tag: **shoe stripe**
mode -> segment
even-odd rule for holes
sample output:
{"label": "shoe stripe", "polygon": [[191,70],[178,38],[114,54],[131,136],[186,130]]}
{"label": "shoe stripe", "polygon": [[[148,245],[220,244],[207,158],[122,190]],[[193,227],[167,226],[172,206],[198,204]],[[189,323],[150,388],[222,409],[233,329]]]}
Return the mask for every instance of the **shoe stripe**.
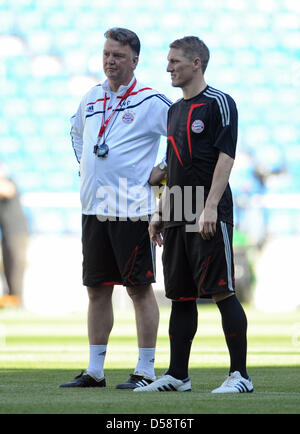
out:
{"label": "shoe stripe", "polygon": [[[184,388],[183,389],[189,386],[189,392],[191,389],[189,382],[191,378],[187,377],[189,378],[182,380],[178,386],[177,383],[173,384],[173,382],[169,380],[169,382],[164,382],[168,379],[162,379],[157,381],[157,385],[150,380],[143,378],[136,382],[136,389],[148,390],[150,391],[165,392],[176,391],[180,390],[180,392],[182,387]],[[186,391],[187,390],[182,390],[182,391]]]}
{"label": "shoe stripe", "polygon": [[241,381],[235,385],[235,388],[239,390],[239,392],[244,393],[244,392],[248,392],[250,391],[247,386],[243,381]]}
{"label": "shoe stripe", "polygon": [[246,384],[244,383],[242,383],[244,387],[244,391],[246,392],[250,391],[249,390]]}
{"label": "shoe stripe", "polygon": [[245,392],[247,390],[243,382],[241,382],[243,381],[239,382],[239,385],[241,393]]}
{"label": "shoe stripe", "polygon": [[148,381],[143,379],[139,381],[135,384],[140,387],[146,386],[150,383],[146,382]]}
{"label": "shoe stripe", "polygon": [[163,385],[157,388],[158,391],[162,392],[177,391],[177,390],[170,382],[169,384]]}
{"label": "shoe stripe", "polygon": [[158,391],[163,392],[175,391],[178,390],[171,384],[166,384],[168,385],[163,385],[157,388]]}
{"label": "shoe stripe", "polygon": [[243,384],[245,388],[245,391],[248,392],[252,391],[247,387],[247,386],[244,382]]}
{"label": "shoe stripe", "polygon": [[242,393],[244,392],[244,390],[240,383],[239,383],[234,386],[240,393]]}
{"label": "shoe stripe", "polygon": [[171,390],[176,391],[177,389],[170,383],[167,385],[169,386]]}

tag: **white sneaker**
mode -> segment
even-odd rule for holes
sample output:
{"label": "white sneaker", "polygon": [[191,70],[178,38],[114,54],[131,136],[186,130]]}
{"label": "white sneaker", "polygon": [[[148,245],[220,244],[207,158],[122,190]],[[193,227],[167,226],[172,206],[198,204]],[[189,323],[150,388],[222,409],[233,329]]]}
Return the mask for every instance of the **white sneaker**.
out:
{"label": "white sneaker", "polygon": [[189,378],[182,380],[176,379],[170,375],[164,375],[152,383],[146,386],[138,387],[133,390],[135,392],[168,392],[172,391],[183,392],[191,391],[191,382]]}
{"label": "white sneaker", "polygon": [[253,383],[252,382],[250,377],[249,376],[248,379],[243,378],[238,370],[229,375],[220,387],[213,390],[211,393],[221,394],[224,393],[250,393],[254,391]]}

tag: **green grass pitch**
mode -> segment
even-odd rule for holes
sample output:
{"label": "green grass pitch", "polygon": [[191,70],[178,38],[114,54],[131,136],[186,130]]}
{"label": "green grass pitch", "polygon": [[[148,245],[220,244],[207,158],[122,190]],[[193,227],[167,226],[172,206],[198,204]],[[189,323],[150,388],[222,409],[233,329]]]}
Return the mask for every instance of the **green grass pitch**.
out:
{"label": "green grass pitch", "polygon": [[[114,328],[109,342],[105,365],[105,370],[108,386],[104,389],[59,389],[59,384],[70,380],[88,365],[88,349],[86,315],[81,313],[44,317],[21,310],[0,310],[0,414],[112,414],[166,415],[219,414],[300,414],[300,312],[279,313],[263,313],[245,305],[248,321],[248,370],[256,389],[253,394],[214,395],[209,392],[221,384],[227,374],[229,361],[227,349],[223,335],[218,309],[212,305],[199,305],[198,331],[193,343],[190,361],[190,373],[193,389],[191,393],[154,393],[136,394],[131,391],[116,390],[115,385],[127,379],[137,361],[137,348],[134,315],[132,311],[116,311]],[[168,366],[169,354],[168,328],[169,308],[160,308],[161,313],[156,356],[156,374],[161,375]]]}

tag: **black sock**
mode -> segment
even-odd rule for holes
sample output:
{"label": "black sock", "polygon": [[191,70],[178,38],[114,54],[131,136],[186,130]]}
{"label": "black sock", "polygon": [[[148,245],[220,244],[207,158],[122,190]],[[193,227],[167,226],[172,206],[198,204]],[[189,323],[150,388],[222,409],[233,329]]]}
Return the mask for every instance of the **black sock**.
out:
{"label": "black sock", "polygon": [[233,295],[217,303],[219,309],[222,317],[222,324],[224,333],[230,356],[230,373],[238,370],[244,378],[248,378],[246,367],[247,339],[247,319],[244,310],[236,296]]}
{"label": "black sock", "polygon": [[182,380],[188,377],[188,368],[190,352],[193,339],[197,329],[198,313],[196,301],[192,300],[193,301],[173,301],[169,325],[170,349],[170,365],[168,371],[165,373]]}

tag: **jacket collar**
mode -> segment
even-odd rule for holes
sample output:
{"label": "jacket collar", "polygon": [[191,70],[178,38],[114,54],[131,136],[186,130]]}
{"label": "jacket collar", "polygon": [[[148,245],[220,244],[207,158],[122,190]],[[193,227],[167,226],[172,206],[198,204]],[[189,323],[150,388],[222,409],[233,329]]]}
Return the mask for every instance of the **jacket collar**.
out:
{"label": "jacket collar", "polygon": [[[133,75],[132,79],[128,85],[121,85],[116,93],[118,95],[123,95],[130,87],[133,83],[135,79],[135,76]],[[102,85],[103,90],[109,93],[111,93],[112,92],[109,85],[107,78]]]}

